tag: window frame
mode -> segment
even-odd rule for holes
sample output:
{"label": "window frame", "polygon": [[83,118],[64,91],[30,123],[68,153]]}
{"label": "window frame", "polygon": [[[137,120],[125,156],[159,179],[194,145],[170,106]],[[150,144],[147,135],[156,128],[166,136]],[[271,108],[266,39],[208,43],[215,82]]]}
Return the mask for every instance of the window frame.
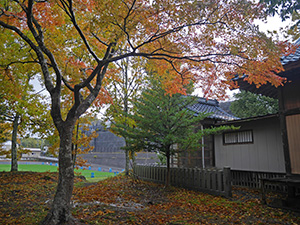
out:
{"label": "window frame", "polygon": [[[227,132],[223,133],[222,137],[223,141],[223,145],[230,145],[245,144],[252,144],[254,143],[253,130],[251,129],[247,129],[249,130],[243,130],[235,131]],[[237,136],[237,141],[235,142],[227,143],[225,142],[225,138],[226,134],[234,134],[238,135],[238,133],[243,133],[246,132],[250,132],[251,134],[251,141],[239,141]]]}

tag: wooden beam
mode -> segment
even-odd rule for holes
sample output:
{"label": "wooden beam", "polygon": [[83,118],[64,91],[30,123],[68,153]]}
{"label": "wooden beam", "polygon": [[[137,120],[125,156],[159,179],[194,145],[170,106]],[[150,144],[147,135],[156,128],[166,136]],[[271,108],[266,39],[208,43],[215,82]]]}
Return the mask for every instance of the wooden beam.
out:
{"label": "wooden beam", "polygon": [[283,91],[283,87],[280,87],[279,90],[278,94],[279,100],[279,113],[280,125],[283,147],[285,162],[286,173],[287,175],[291,175],[291,166],[289,149],[287,132],[286,121],[286,117],[284,113],[285,111],[284,104]]}

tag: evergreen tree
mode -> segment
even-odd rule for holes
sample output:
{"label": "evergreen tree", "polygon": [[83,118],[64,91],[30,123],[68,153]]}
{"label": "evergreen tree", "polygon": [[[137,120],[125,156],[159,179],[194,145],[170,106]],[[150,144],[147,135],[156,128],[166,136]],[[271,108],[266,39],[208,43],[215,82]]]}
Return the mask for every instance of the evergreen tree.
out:
{"label": "evergreen tree", "polygon": [[[114,129],[128,137],[129,147],[130,148],[137,150],[143,149],[149,151],[157,151],[166,157],[167,169],[166,186],[169,186],[170,172],[170,157],[176,153],[182,151],[199,148],[201,139],[203,135],[208,135],[226,129],[226,127],[221,127],[201,130],[196,128],[200,123],[208,114],[204,114],[197,116],[192,112],[187,109],[187,106],[194,103],[197,97],[183,96],[180,94],[175,94],[171,95],[166,92],[160,81],[152,78],[150,88],[143,91],[140,98],[134,104],[135,111],[134,115],[127,115],[135,121],[135,128],[125,127],[121,124],[118,124]],[[175,145],[180,147],[176,148],[175,149]]]}
{"label": "evergreen tree", "polygon": [[237,100],[233,101],[231,104],[230,109],[234,115],[241,118],[245,118],[249,117],[266,115],[269,114],[273,114],[278,112],[278,100],[265,96],[245,91],[241,91],[240,93],[235,94],[235,98],[237,98]]}

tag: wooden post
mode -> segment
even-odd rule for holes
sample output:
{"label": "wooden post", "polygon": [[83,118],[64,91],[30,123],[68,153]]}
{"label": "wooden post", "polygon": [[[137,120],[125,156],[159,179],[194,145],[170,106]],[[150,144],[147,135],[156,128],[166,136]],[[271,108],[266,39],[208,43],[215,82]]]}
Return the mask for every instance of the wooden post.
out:
{"label": "wooden post", "polygon": [[174,179],[173,175],[173,171],[171,167],[169,168],[170,172],[169,183],[169,185],[173,185],[173,177]]}
{"label": "wooden post", "polygon": [[202,180],[201,183],[202,183],[201,188],[204,189],[206,188],[206,173],[207,171],[203,169],[202,168],[201,179]]}
{"label": "wooden post", "polygon": [[188,188],[191,188],[192,186],[192,174],[191,173],[192,169],[190,168],[188,168],[188,175],[187,173],[188,181]]}
{"label": "wooden post", "polygon": [[231,174],[230,167],[224,167],[223,172],[224,170],[223,174],[224,172],[224,182],[225,196],[228,197],[232,197],[232,193],[231,180]]}
{"label": "wooden post", "polygon": [[289,150],[288,139],[287,128],[285,110],[285,106],[283,94],[283,87],[280,87],[278,92],[279,106],[279,115],[281,132],[283,147],[284,153],[285,165],[286,173],[288,176],[291,175],[291,163]]}
{"label": "wooden post", "polygon": [[211,190],[211,170],[210,169],[206,169],[206,179],[205,177],[206,181],[206,186],[207,184],[206,188],[209,190]]}
{"label": "wooden post", "polygon": [[265,180],[263,179],[261,179],[261,196],[262,194],[261,198],[261,202],[262,204],[266,204],[266,200],[265,189]]}
{"label": "wooden post", "polygon": [[198,174],[198,170],[199,169],[195,168],[193,170],[193,188],[196,189],[198,188],[199,178]]}
{"label": "wooden post", "polygon": [[163,175],[162,184],[165,184],[166,182],[167,172],[167,168],[165,167],[164,166],[162,172],[163,170]]}
{"label": "wooden post", "polygon": [[217,191],[217,173],[216,169],[213,169],[212,172],[211,177],[212,175],[212,187],[211,187],[213,191]]}
{"label": "wooden post", "polygon": [[182,168],[178,168],[178,187],[182,187],[183,179],[183,169]]}
{"label": "wooden post", "polygon": [[222,179],[222,174],[220,170],[218,168],[217,173],[217,186],[219,193],[222,193],[223,189],[222,191],[223,188]]}

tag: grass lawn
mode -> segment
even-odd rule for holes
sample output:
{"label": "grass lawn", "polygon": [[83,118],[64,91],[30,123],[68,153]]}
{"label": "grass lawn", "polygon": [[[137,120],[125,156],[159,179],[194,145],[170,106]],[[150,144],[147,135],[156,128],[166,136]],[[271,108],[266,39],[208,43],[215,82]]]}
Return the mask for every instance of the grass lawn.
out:
{"label": "grass lawn", "polygon": [[[81,169],[75,169],[75,175],[80,175],[85,177],[88,181],[95,182],[114,176],[115,174],[111,172],[106,172],[96,171]],[[58,167],[57,167],[54,162],[53,165],[49,165],[29,164],[19,164],[18,166],[18,170],[21,171],[41,172],[58,172]],[[5,171],[10,171],[11,165],[9,164],[0,164],[0,172]],[[92,179],[92,172],[94,177]]]}

